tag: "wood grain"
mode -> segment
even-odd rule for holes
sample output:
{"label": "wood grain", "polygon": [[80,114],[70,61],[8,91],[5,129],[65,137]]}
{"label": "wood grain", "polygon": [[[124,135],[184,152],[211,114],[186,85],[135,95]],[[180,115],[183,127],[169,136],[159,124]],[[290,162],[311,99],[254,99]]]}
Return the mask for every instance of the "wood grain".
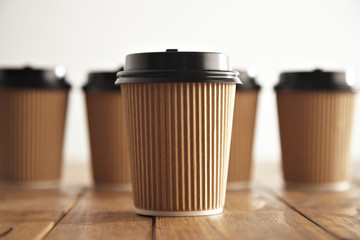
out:
{"label": "wood grain", "polygon": [[[285,203],[303,215],[303,216],[333,235],[341,239],[360,239],[360,186],[359,181],[357,178],[356,169],[359,169],[360,164],[353,164],[354,179],[352,188],[345,192],[317,192],[295,191],[286,190],[282,189],[282,180],[278,178],[280,169],[274,165],[273,167],[261,168],[264,174],[258,174],[258,181],[272,189],[273,192]],[[272,179],[264,171],[273,172],[274,176]]]}
{"label": "wood grain", "polygon": [[[72,188],[67,184],[73,181],[82,183],[83,174],[66,174],[66,190],[26,190],[0,189],[0,239],[107,239],[245,239],[360,239],[360,184],[358,180],[354,182],[353,186],[349,191],[341,193],[322,193],[291,191],[285,191],[280,188],[282,183],[279,164],[255,164],[255,185],[252,189],[245,191],[228,191],[223,214],[203,217],[159,217],[153,218],[136,215],[132,200],[132,193],[125,193],[105,191],[82,191],[78,188]],[[68,165],[67,171],[77,172],[80,168],[74,168]],[[356,174],[360,168],[356,164],[353,169]]]}
{"label": "wood grain", "polygon": [[300,212],[309,219],[315,223],[338,237],[342,239],[360,239],[360,188],[353,188],[346,192],[312,193],[308,193],[289,191],[279,193],[283,200]]}
{"label": "wood grain", "polygon": [[76,201],[80,190],[75,189],[65,190],[26,190],[4,189],[0,189],[0,240],[21,239],[21,240],[32,239],[42,239],[55,224],[69,211]]}
{"label": "wood grain", "polygon": [[306,219],[300,214],[285,205],[279,201],[273,196],[260,188],[252,191],[228,191],[224,213],[219,215],[202,217],[184,218],[171,218],[157,217],[155,224],[155,239],[227,239],[333,239],[333,237]]}
{"label": "wood grain", "polygon": [[132,193],[126,192],[117,192],[95,191],[88,190],[86,193],[78,203],[49,234],[46,239],[104,239],[152,239],[152,218],[136,215],[133,203]]}

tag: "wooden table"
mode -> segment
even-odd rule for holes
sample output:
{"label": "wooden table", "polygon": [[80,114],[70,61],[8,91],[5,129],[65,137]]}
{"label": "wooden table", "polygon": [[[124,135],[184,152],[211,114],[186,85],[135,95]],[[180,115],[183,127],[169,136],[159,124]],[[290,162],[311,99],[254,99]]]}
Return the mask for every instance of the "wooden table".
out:
{"label": "wooden table", "polygon": [[88,165],[71,165],[66,167],[63,186],[57,190],[30,190],[0,189],[0,239],[141,239],[315,239],[360,239],[360,178],[354,180],[352,188],[348,192],[338,193],[311,193],[295,191],[286,191],[281,189],[281,176],[278,164],[263,164],[255,167],[254,183],[250,190],[236,191],[228,191],[224,213],[219,215],[199,217],[146,217],[135,214],[132,199],[132,194],[127,192],[92,191]]}

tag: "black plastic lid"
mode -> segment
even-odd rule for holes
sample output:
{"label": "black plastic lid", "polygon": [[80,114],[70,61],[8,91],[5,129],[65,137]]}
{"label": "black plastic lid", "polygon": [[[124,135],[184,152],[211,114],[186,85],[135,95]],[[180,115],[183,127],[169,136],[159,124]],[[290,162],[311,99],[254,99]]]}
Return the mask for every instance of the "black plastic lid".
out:
{"label": "black plastic lid", "polygon": [[70,85],[65,81],[65,69],[62,67],[58,67],[53,70],[47,69],[35,69],[28,67],[22,68],[8,68],[0,69],[0,88],[10,88],[33,89],[63,89],[67,90],[70,89]]}
{"label": "black plastic lid", "polygon": [[241,79],[242,84],[237,85],[236,88],[237,91],[256,91],[260,90],[261,87],[260,86],[256,81],[256,76],[254,75],[250,75],[248,71],[238,70],[237,69],[235,70],[239,72],[240,81]]}
{"label": "black plastic lid", "polygon": [[279,91],[286,90],[317,90],[340,91],[358,91],[355,87],[355,83],[353,80],[349,81],[348,77],[345,72],[328,72],[317,69],[311,72],[285,72],[280,74],[280,78],[279,83],[275,86],[275,90]]}
{"label": "black plastic lid", "polygon": [[241,83],[238,76],[238,72],[232,71],[229,67],[228,59],[226,55],[220,53],[204,52],[179,52],[175,49],[169,49],[164,52],[140,53],[127,55],[125,67],[124,71],[118,73],[116,84],[133,83],[162,83],[166,82],[170,83],[175,82],[200,82],[223,83],[232,83],[239,84]]}
{"label": "black plastic lid", "polygon": [[120,86],[116,86],[115,83],[116,79],[116,75],[118,71],[123,71],[123,68],[121,68],[117,71],[108,71],[94,72],[90,72],[88,75],[88,79],[87,83],[82,88],[86,91],[120,91]]}

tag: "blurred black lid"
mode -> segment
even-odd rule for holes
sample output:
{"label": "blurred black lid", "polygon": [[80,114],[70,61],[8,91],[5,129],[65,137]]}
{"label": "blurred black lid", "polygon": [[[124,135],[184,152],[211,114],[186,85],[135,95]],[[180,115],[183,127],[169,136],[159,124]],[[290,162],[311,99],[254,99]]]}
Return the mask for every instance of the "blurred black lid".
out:
{"label": "blurred black lid", "polygon": [[70,89],[70,85],[65,81],[65,68],[61,66],[52,69],[34,69],[30,67],[18,68],[8,68],[0,69],[0,88],[11,88],[34,89]]}
{"label": "blurred black lid", "polygon": [[117,71],[108,71],[90,72],[88,75],[88,79],[87,83],[82,88],[86,91],[120,91],[120,86],[116,86],[115,83],[116,79],[116,75],[118,71],[123,71],[123,67],[122,67]]}
{"label": "blurred black lid", "polygon": [[148,83],[171,82],[203,82],[226,83],[240,83],[237,72],[231,70],[229,66],[228,59],[226,55],[220,53],[204,52],[179,52],[175,49],[169,49],[164,52],[140,53],[127,55],[124,71],[118,73],[116,84],[129,83]]}
{"label": "blurred black lid", "polygon": [[[275,86],[275,90],[319,90],[342,91],[356,91],[355,85],[355,81],[354,76],[347,76],[346,72],[328,72],[317,69],[310,72],[285,72],[280,74],[279,83]],[[353,79],[348,79],[350,77]]]}
{"label": "blurred black lid", "polygon": [[261,87],[260,86],[256,81],[256,76],[254,75],[250,75],[248,71],[240,70],[235,70],[239,72],[239,76],[242,83],[237,85],[236,88],[237,91],[242,91],[250,90],[248,91],[255,90],[260,90]]}

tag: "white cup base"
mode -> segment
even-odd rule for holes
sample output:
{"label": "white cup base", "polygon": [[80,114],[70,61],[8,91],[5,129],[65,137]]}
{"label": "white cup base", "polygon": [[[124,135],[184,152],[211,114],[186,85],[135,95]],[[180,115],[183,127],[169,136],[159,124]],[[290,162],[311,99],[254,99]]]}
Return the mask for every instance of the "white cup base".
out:
{"label": "white cup base", "polygon": [[285,188],[290,190],[291,189],[295,190],[312,191],[326,192],[329,191],[329,192],[334,191],[345,191],[349,189],[351,184],[347,181],[343,181],[345,182],[331,183],[302,183],[286,182],[285,184]]}
{"label": "white cup base", "polygon": [[10,188],[29,189],[54,189],[59,187],[60,185],[60,181],[59,180],[43,181],[11,181],[1,180],[0,183],[0,187],[5,188]]}
{"label": "white cup base", "polygon": [[95,183],[94,188],[96,189],[94,190],[105,191],[112,191],[127,192],[131,192],[132,190],[132,186],[129,182],[129,184],[124,184],[106,183]]}
{"label": "white cup base", "polygon": [[231,190],[229,191],[236,190],[246,190],[250,188],[250,182],[246,182],[248,181],[244,182],[228,182],[227,185],[227,190]]}
{"label": "white cup base", "polygon": [[213,215],[222,213],[223,212],[223,208],[215,209],[211,210],[199,211],[164,211],[148,210],[140,209],[136,208],[135,211],[137,214],[149,216],[160,216],[173,217],[177,217],[198,216]]}

